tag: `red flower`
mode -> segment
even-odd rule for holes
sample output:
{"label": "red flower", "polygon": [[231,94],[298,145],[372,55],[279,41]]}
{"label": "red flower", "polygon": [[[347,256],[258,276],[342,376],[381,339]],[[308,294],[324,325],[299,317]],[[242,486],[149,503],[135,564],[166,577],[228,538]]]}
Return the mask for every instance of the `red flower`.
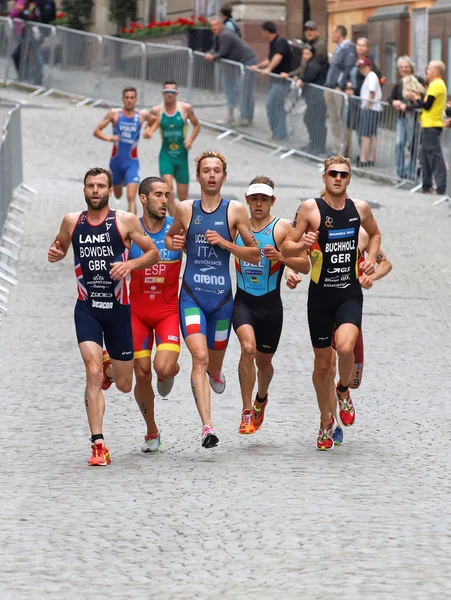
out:
{"label": "red flower", "polygon": [[62,12],[58,12],[56,16],[57,19],[61,19],[65,17],[66,16],[64,12],[60,11]]}
{"label": "red flower", "polygon": [[139,24],[135,24],[136,29],[141,30],[142,28],[143,27]]}
{"label": "red flower", "polygon": [[201,16],[199,16],[198,19],[198,21],[204,24],[208,23],[207,22],[207,19],[205,17]]}
{"label": "red flower", "polygon": [[130,34],[134,34],[135,32],[135,28],[132,27],[128,29],[128,33]]}
{"label": "red flower", "polygon": [[191,27],[194,26],[195,23],[194,20],[189,20],[187,24]]}
{"label": "red flower", "polygon": [[120,30],[120,33],[124,34],[126,32],[126,28],[124,27],[123,26]]}
{"label": "red flower", "polygon": [[150,23],[145,27],[150,30],[151,29],[155,26],[151,23]]}

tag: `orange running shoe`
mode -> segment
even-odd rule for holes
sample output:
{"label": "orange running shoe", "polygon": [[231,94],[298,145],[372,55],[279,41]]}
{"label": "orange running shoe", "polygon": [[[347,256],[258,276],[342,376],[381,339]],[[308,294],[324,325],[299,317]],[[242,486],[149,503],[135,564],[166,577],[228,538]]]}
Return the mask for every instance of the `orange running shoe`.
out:
{"label": "orange running shoe", "polygon": [[253,421],[253,416],[251,410],[247,409],[242,412],[241,422],[239,427],[238,434],[254,434],[256,431]]}
{"label": "orange running shoe", "polygon": [[108,353],[105,349],[103,352],[103,377],[102,390],[108,390],[114,381],[115,380],[109,377],[108,378],[107,371],[108,367],[112,364]]}
{"label": "orange running shoe", "polygon": [[266,395],[266,400],[263,402],[259,402],[256,397],[254,402],[253,409],[253,419],[254,427],[256,431],[262,426],[264,419],[265,409],[267,405],[268,401],[268,395]]}
{"label": "orange running shoe", "polygon": [[102,443],[92,444],[92,455],[88,461],[88,466],[105,466],[111,464],[110,454],[107,448]]}

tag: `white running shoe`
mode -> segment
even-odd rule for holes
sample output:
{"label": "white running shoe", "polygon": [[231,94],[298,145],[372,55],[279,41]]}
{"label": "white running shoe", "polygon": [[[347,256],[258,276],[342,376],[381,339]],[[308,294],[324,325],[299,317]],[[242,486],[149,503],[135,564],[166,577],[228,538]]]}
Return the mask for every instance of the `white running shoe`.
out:
{"label": "white running shoe", "polygon": [[221,394],[225,391],[226,385],[226,381],[225,376],[222,370],[221,370],[217,376],[213,377],[208,373],[209,382],[212,389],[216,394]]}
{"label": "white running shoe", "polygon": [[175,378],[174,377],[166,381],[161,380],[157,379],[157,390],[160,396],[164,398],[164,397],[168,396],[171,391],[173,387]]}
{"label": "white running shoe", "polygon": [[145,441],[143,445],[141,446],[141,450],[143,453],[156,452],[158,451],[161,444],[161,439],[160,432],[158,432],[157,437],[158,438],[149,438],[145,435]]}
{"label": "white running shoe", "polygon": [[213,427],[209,425],[205,425],[202,429],[202,446],[205,448],[211,448],[215,447],[218,443],[218,438],[216,433]]}

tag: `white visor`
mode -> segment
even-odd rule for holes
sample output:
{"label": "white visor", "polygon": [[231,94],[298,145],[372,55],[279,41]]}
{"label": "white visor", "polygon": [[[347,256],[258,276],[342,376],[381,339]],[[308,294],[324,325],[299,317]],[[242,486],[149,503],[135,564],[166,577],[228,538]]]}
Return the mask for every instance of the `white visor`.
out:
{"label": "white visor", "polygon": [[255,183],[250,185],[246,193],[246,197],[255,194],[260,194],[265,195],[271,197],[274,195],[274,189],[270,186],[266,184],[262,183]]}

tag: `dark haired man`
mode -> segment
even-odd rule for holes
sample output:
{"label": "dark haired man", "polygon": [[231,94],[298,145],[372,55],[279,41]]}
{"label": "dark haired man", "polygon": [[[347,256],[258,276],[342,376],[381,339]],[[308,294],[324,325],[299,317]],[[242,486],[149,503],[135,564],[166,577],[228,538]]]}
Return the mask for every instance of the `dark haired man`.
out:
{"label": "dark haired man", "polygon": [[[275,202],[274,183],[269,177],[258,176],[251,181],[245,196],[250,212],[250,228],[260,250],[260,260],[257,266],[237,257],[235,259],[237,285],[232,318],[233,326],[241,345],[241,355],[238,369],[243,405],[243,409],[238,434],[254,434],[263,424],[265,410],[268,400],[268,389],[274,373],[272,359],[277,349],[282,330],[283,318],[283,309],[280,291],[280,284],[285,264],[295,272],[309,273],[310,265],[307,253],[303,252],[299,257],[283,258],[280,249],[291,227],[290,220],[274,217],[270,212]],[[258,390],[252,408],[252,396],[256,378],[256,364],[258,371]],[[234,243],[241,247],[244,243],[239,233]]]}
{"label": "dark haired man", "polygon": [[313,379],[320,411],[320,427],[316,444],[317,450],[330,450],[334,448],[333,435],[337,426],[335,416],[331,414],[330,391],[333,384],[332,359],[332,338],[335,327],[335,340],[339,363],[339,381],[335,391],[339,406],[338,416],[342,426],[350,426],[354,423],[356,411],[349,392],[354,365],[354,349],[361,327],[363,299],[359,275],[359,253],[358,244],[360,225],[368,234],[367,257],[360,265],[362,272],[370,277],[374,272],[380,245],[381,235],[368,203],[360,200],[352,200],[346,195],[351,173],[350,160],[339,155],[324,160],[323,181],[326,189],[321,197],[305,201],[299,208],[293,221],[291,230],[282,248],[282,254],[287,257],[298,256],[299,252],[309,249],[312,265],[308,301],[308,317],[311,340],[315,356]]}
{"label": "dark haired man", "polygon": [[[154,400],[155,396],[152,386],[151,351],[155,340],[156,351],[153,364],[157,377],[157,388],[160,396],[164,397],[168,395],[172,388],[175,376],[179,371],[178,359],[180,351],[178,300],[179,277],[181,265],[181,250],[171,251],[165,248],[164,238],[173,223],[173,218],[167,215],[169,189],[165,180],[159,177],[148,177],[140,183],[139,198],[143,207],[143,215],[140,220],[142,229],[153,241],[159,252],[160,258],[159,262],[145,269],[131,272],[130,293],[136,381],[134,394],[147,426],[147,431],[144,443],[141,448],[143,452],[154,452],[158,450],[161,443],[160,433],[155,422]],[[133,242],[130,251],[130,258],[134,259],[142,256],[142,250]]]}
{"label": "dark haired man", "polygon": [[[124,183],[127,190],[128,212],[136,213],[135,201],[139,183],[139,162],[137,148],[141,127],[144,122],[150,123],[152,118],[148,110],[136,110],[137,98],[137,90],[133,87],[128,87],[123,90],[122,98],[123,104],[122,109],[111,109],[92,134],[101,140],[114,143],[110,166],[113,176],[113,185],[114,193],[117,199],[121,199]],[[113,136],[107,136],[102,131],[110,123],[113,128]]]}
{"label": "dark haired man", "polygon": [[[105,466],[111,462],[108,450],[104,444],[102,426],[105,403],[102,391],[112,385],[109,380],[104,384],[108,369],[118,389],[126,394],[131,391],[133,372],[133,346],[130,309],[126,278],[131,271],[148,267],[158,262],[159,253],[151,239],[146,235],[135,215],[109,208],[109,200],[113,192],[111,172],[100,168],[92,168],[86,174],[84,180],[84,192],[87,210],[67,214],[61,223],[60,230],[48,252],[48,261],[52,263],[62,260],[66,255],[72,243],[73,248],[78,294],[74,315],[77,338],[80,351],[86,370],[85,404],[92,437],[92,455],[88,462],[89,466]],[[128,260],[129,247],[132,242],[137,244],[144,253],[140,258]],[[104,342],[108,353],[107,360],[103,361],[102,352]]]}
{"label": "dark haired man", "polygon": [[[162,90],[163,98],[163,103],[153,107],[150,111],[154,122],[144,131],[144,138],[150,139],[156,131],[160,128],[162,139],[162,144],[159,156],[159,163],[160,175],[166,182],[169,188],[168,211],[170,215],[174,215],[175,208],[174,193],[174,178],[177,184],[177,194],[180,201],[186,200],[188,196],[189,176],[188,153],[200,131],[200,125],[191,105],[184,102],[177,101],[178,91],[176,82],[172,80],[164,81]],[[187,127],[188,121],[193,127],[191,136],[186,138]]]}
{"label": "dark haired man", "polygon": [[[202,447],[211,448],[217,445],[218,438],[211,421],[210,398],[207,377],[213,390],[219,394],[224,392],[226,384],[222,366],[230,334],[233,302],[229,263],[230,253],[254,264],[258,263],[260,253],[249,230],[249,224],[245,208],[240,202],[224,200],[221,195],[221,188],[227,176],[227,165],[223,155],[214,151],[207,151],[198,156],[196,173],[201,189],[201,200],[182,202],[177,206],[173,224],[165,238],[166,247],[170,250],[186,249],[186,262],[179,304],[181,330],[192,359],[191,382],[194,396],[202,423]],[[233,243],[238,232],[241,236],[245,247],[240,247]]]}
{"label": "dark haired man", "polygon": [[[261,69],[263,74],[267,75],[271,74],[278,75],[285,73],[290,72],[292,67],[292,53],[289,45],[286,39],[279,36],[275,24],[271,21],[266,21],[261,25],[263,38],[269,43],[269,49],[268,58],[259,63],[250,69],[256,70]],[[285,103],[285,99],[290,87],[289,81],[271,76],[270,81],[266,108],[273,139],[280,140],[285,140],[287,136]]]}

